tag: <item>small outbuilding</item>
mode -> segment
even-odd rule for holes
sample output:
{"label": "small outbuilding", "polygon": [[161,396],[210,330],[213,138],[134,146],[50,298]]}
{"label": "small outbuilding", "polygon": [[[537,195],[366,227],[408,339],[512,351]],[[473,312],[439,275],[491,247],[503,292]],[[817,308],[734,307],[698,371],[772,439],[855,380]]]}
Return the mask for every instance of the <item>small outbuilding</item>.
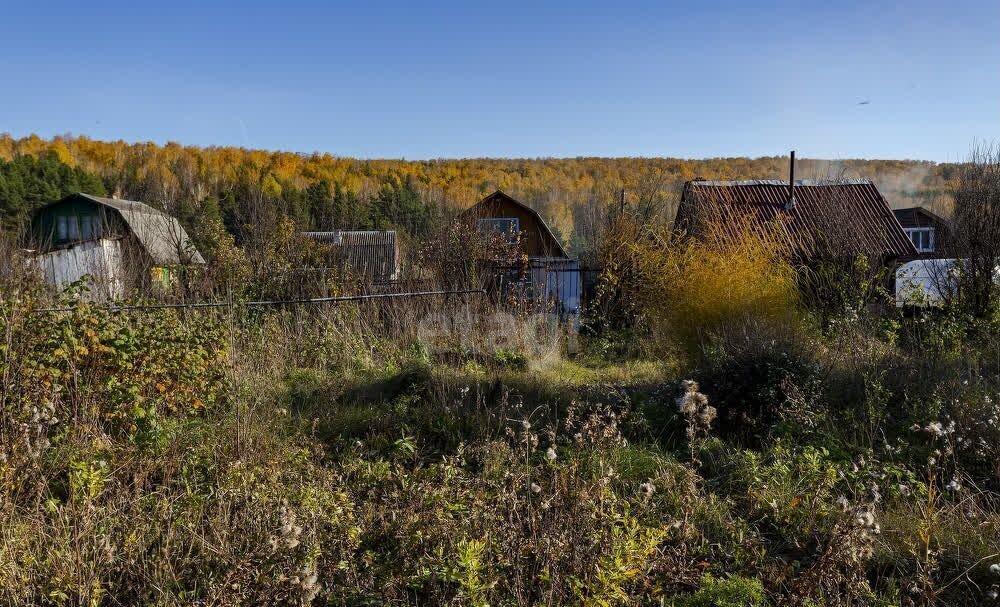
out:
{"label": "small outbuilding", "polygon": [[205,264],[204,260],[177,219],[144,203],[76,193],[37,209],[31,219],[31,233],[37,253],[36,262],[47,282],[57,287],[90,276],[98,296],[112,298],[124,296],[127,285],[168,287],[175,285],[179,269],[184,266]]}
{"label": "small outbuilding", "polygon": [[474,222],[480,232],[496,232],[517,236],[520,247],[527,258],[526,272],[515,278],[511,272],[507,279],[524,298],[542,303],[562,316],[575,320],[579,315],[581,304],[581,268],[578,260],[570,258],[562,245],[537,211],[497,189],[463,212],[459,218]]}
{"label": "small outbuilding", "polygon": [[399,249],[396,232],[367,230],[361,231],[337,230],[325,231],[302,232],[302,236],[325,246],[326,269],[348,273],[356,278],[378,283],[390,282],[399,279],[400,265]]}

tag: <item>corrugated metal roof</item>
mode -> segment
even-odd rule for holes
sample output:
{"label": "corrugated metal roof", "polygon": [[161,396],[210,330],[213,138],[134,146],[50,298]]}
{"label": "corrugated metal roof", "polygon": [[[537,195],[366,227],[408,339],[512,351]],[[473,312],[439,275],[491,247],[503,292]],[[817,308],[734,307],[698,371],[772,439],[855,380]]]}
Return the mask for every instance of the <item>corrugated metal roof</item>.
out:
{"label": "corrugated metal roof", "polygon": [[323,232],[303,232],[302,235],[313,240],[327,244],[336,249],[337,261],[347,266],[357,274],[384,280],[391,280],[397,277],[399,268],[397,235],[395,231],[378,231],[372,230],[358,231],[339,230]]}
{"label": "corrugated metal roof", "polygon": [[76,195],[116,211],[122,218],[150,256],[153,262],[160,265],[172,265],[182,263],[193,263],[204,264],[205,260],[194,246],[188,235],[177,219],[141,202],[101,197],[80,193]]}
{"label": "corrugated metal roof", "polygon": [[788,247],[794,256],[801,258],[826,258],[862,254],[878,259],[896,258],[914,255],[916,251],[875,185],[869,180],[796,180],[794,190],[795,205],[788,209],[789,182],[780,180],[756,180],[752,181],[691,181],[685,184],[675,224],[698,235],[709,226],[731,232],[720,236],[734,235],[744,220],[748,228],[767,239],[775,239]]}
{"label": "corrugated metal roof", "polygon": [[[781,186],[787,189],[788,185],[788,180],[781,180],[770,179],[766,180],[695,180],[688,183],[697,184],[701,186]],[[801,180],[795,180],[796,187],[801,186],[827,186],[850,185],[869,185],[873,183],[867,179],[849,179]]]}
{"label": "corrugated metal roof", "polygon": [[302,235],[314,240],[336,245],[374,245],[381,244],[396,246],[396,231],[360,230],[336,230],[334,231],[321,231],[303,232]]}

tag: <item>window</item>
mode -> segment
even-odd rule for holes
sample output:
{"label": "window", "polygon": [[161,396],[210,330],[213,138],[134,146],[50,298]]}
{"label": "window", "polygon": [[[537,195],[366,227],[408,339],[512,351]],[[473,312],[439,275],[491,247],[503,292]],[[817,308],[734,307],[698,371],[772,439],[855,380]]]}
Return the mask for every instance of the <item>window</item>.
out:
{"label": "window", "polygon": [[79,218],[76,216],[71,216],[66,218],[68,225],[68,238],[73,241],[78,240],[80,236],[79,231]]}
{"label": "window", "polygon": [[69,239],[68,232],[68,222],[66,216],[59,216],[56,218],[57,226],[57,241],[65,241]]}
{"label": "window", "polygon": [[81,238],[84,240],[89,240],[94,237],[93,226],[95,218],[91,216],[83,216],[81,219]]}
{"label": "window", "polygon": [[515,234],[520,232],[519,222],[519,218],[485,218],[479,220],[479,230],[482,232],[497,232],[507,234]]}
{"label": "window", "polygon": [[907,228],[905,231],[919,253],[925,253],[934,252],[935,248],[934,228]]}

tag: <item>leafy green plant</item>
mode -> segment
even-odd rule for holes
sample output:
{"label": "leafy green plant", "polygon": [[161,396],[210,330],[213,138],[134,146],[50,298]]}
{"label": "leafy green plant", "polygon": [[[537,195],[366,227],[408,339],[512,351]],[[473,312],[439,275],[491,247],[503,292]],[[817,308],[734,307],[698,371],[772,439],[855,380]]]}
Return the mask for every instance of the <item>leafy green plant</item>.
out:
{"label": "leafy green plant", "polygon": [[740,576],[732,576],[721,579],[707,574],[701,579],[698,591],[673,603],[674,607],[765,607],[769,604],[766,600],[762,584],[759,580]]}
{"label": "leafy green plant", "polygon": [[511,369],[524,369],[527,365],[527,358],[523,352],[509,348],[497,348],[493,354],[493,358],[496,364],[501,367]]}

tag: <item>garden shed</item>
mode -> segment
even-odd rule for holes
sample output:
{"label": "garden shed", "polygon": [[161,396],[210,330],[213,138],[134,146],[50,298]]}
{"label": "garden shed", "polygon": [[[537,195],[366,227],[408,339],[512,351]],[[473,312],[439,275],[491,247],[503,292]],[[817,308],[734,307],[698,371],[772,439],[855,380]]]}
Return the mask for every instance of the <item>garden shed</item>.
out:
{"label": "garden shed", "polygon": [[205,261],[177,219],[142,202],[95,196],[83,193],[76,193],[42,207],[33,213],[30,230],[37,252],[36,262],[49,283],[58,286],[79,280],[85,275],[90,275],[95,283],[101,283],[108,298],[124,295],[125,284],[132,281],[166,287],[175,285],[179,268],[192,264],[201,265]]}

